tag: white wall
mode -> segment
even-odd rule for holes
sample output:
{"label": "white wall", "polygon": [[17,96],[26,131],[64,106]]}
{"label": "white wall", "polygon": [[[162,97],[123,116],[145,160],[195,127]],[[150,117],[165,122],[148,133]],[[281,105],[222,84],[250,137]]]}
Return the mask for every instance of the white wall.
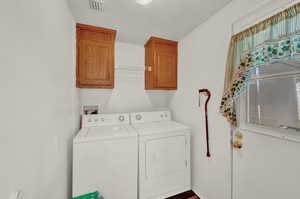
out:
{"label": "white wall", "polygon": [[[16,110],[15,106],[16,96],[15,98],[16,93],[13,85],[16,79],[14,75],[16,71],[16,68],[14,63],[15,61],[12,56],[10,57],[6,55],[13,55],[13,47],[15,43],[8,40],[7,37],[12,36],[16,36],[16,32],[17,28],[11,23],[5,23],[15,20],[11,20],[10,10],[6,7],[5,7],[1,1],[0,6],[0,15],[1,31],[0,44],[1,42],[0,51],[0,89],[1,93],[0,102],[0,111],[1,109],[0,120],[1,127],[0,134],[0,158],[1,156],[0,165],[0,198],[8,198],[9,192],[11,188],[13,181],[15,167],[14,160],[15,149],[14,147],[15,133],[13,123],[15,119],[15,114]],[[6,6],[13,6],[14,2],[9,2],[10,4]],[[4,30],[10,30],[8,31],[3,31]]]}
{"label": "white wall", "polygon": [[122,112],[145,111],[159,109],[164,109],[169,107],[171,97],[173,96],[174,91],[145,91],[144,86],[144,46],[131,44],[128,43],[116,42],[115,53],[115,65],[116,69],[115,74],[115,89],[80,89],[80,97],[81,105],[100,105],[100,112]]}
{"label": "white wall", "polygon": [[[211,199],[230,198],[230,174],[230,126],[219,112],[219,105],[222,94],[225,70],[225,65],[228,47],[231,34],[232,23],[258,4],[261,0],[246,1],[248,0],[234,0],[223,9],[180,41],[179,46],[179,87],[171,102],[171,108],[176,119],[185,123],[193,127],[192,138],[192,177],[193,189],[204,199]],[[209,104],[209,120],[210,140],[212,157],[210,159],[205,157],[206,150],[205,133],[204,106],[204,96],[202,99],[202,107],[198,107],[198,88],[208,88],[212,93],[212,98]]]}
{"label": "white wall", "polygon": [[26,199],[65,199],[71,196],[71,149],[72,137],[76,131],[78,122],[77,118],[78,114],[78,97],[74,82],[75,66],[75,25],[70,14],[67,1],[63,0],[40,1],[32,0],[25,1],[1,1],[0,6],[1,35],[0,39],[1,91],[1,114],[0,151],[1,158],[0,171],[0,198],[7,199],[13,191],[22,190]]}

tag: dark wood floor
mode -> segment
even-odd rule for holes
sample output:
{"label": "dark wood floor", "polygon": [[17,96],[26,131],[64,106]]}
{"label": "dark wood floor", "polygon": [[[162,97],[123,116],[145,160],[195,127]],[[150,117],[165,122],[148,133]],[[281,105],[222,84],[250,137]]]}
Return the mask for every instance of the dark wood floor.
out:
{"label": "dark wood floor", "polygon": [[167,198],[168,199],[201,199],[192,191],[188,191],[183,193]]}

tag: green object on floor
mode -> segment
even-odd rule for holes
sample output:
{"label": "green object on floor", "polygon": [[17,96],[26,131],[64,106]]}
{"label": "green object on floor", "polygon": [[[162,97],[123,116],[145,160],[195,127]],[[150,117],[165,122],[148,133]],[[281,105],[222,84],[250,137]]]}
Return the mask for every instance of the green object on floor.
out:
{"label": "green object on floor", "polygon": [[72,198],[73,199],[102,199],[102,197],[100,196],[98,191],[95,192],[87,194]]}

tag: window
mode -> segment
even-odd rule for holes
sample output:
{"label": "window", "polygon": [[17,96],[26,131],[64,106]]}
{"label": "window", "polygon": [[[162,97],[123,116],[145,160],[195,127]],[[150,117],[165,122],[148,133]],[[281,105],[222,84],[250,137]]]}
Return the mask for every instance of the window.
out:
{"label": "window", "polygon": [[289,60],[291,61],[281,61],[262,67],[253,69],[251,72],[251,81],[248,86],[246,101],[246,123],[262,126],[300,131],[300,62]]}

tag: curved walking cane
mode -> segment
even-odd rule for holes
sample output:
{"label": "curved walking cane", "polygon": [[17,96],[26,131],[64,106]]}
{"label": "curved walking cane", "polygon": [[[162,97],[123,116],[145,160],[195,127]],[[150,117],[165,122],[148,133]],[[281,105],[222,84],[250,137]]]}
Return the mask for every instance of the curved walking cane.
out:
{"label": "curved walking cane", "polygon": [[[207,153],[206,155],[207,157],[211,157],[209,143],[209,138],[208,123],[208,103],[211,97],[211,94],[209,90],[207,89],[199,89],[199,96],[202,93],[207,96],[207,98],[205,104],[205,116],[206,132],[206,139],[207,149]],[[200,105],[200,99],[199,101],[199,107]]]}

